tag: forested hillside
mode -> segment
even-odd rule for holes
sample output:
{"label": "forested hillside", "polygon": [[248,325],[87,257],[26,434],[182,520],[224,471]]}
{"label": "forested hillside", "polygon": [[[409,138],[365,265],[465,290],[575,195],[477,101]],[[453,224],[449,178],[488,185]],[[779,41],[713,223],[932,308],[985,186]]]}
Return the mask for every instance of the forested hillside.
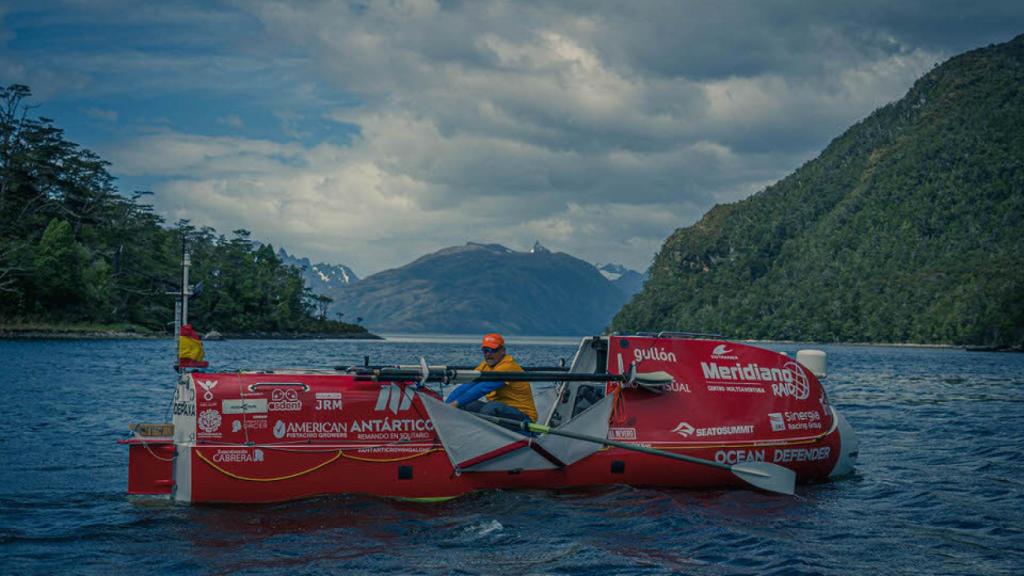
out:
{"label": "forested hillside", "polygon": [[164,292],[180,289],[180,262],[183,236],[193,252],[192,283],[203,282],[203,293],[190,303],[190,319],[199,331],[215,329],[227,333],[365,333],[360,326],[325,320],[327,302],[315,298],[305,287],[297,269],[282,265],[271,246],[257,246],[242,229],[229,238],[209,228],[197,229],[182,221],[168,228],[142,199],[145,194],[121,196],[103,158],[67,140],[51,119],[33,116],[34,107],[28,107],[29,89],[19,84],[0,89],[0,329],[15,330],[20,326],[111,325],[141,332],[167,333],[173,325],[174,298]]}
{"label": "forested hillside", "polygon": [[721,333],[729,337],[837,341],[946,343],[1015,346],[1024,345],[1024,35],[1008,43],[976,50],[951,59],[919,80],[902,100],[882,108],[834,140],[820,156],[780,182],[743,201],[714,207],[694,226],[677,230],[661,248],[643,291],[614,318],[614,330],[688,329]]}

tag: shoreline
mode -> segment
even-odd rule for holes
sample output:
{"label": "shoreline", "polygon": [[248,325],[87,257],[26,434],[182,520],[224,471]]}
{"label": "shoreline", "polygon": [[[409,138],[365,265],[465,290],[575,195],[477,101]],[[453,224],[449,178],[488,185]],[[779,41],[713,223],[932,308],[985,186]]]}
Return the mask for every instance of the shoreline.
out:
{"label": "shoreline", "polygon": [[[173,335],[142,332],[130,328],[126,329],[92,327],[77,329],[73,327],[52,328],[0,326],[0,340],[120,340],[174,339]],[[1020,347],[1007,346],[1003,347],[981,345],[938,343],[846,342],[813,342],[789,340],[724,339],[756,345],[824,345],[835,346],[958,349],[975,352],[1024,352]],[[220,333],[219,337],[203,338],[203,342],[231,340],[388,340],[388,337],[368,332],[350,333],[281,333],[249,332],[245,333]],[[425,338],[457,339],[467,335],[411,334],[395,334],[396,341],[410,340],[414,341]]]}
{"label": "shoreline", "polygon": [[[60,329],[18,328],[0,327],[0,340],[110,340],[125,339],[134,340],[175,339],[172,334],[163,334],[143,333],[131,330],[103,329],[87,329],[77,330],[72,328]],[[321,340],[332,339],[355,340],[385,340],[381,336],[368,332],[346,333],[274,333],[252,332],[254,333],[221,333],[219,338],[202,339],[204,343],[225,340]]]}
{"label": "shoreline", "polygon": [[772,344],[781,345],[805,345],[810,346],[821,345],[825,346],[882,347],[923,348],[954,349],[975,348],[979,346],[942,343],[904,343],[882,342],[875,343],[869,342],[822,342],[791,340],[756,340],[723,338],[729,340],[758,345]]}

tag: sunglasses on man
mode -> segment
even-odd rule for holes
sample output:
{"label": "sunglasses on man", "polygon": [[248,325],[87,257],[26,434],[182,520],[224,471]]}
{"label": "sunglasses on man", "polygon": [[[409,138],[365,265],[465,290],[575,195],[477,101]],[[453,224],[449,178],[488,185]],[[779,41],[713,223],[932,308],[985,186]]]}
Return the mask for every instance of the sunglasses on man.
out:
{"label": "sunglasses on man", "polygon": [[500,348],[482,347],[481,349],[482,353],[487,354],[492,354],[498,351],[499,349]]}

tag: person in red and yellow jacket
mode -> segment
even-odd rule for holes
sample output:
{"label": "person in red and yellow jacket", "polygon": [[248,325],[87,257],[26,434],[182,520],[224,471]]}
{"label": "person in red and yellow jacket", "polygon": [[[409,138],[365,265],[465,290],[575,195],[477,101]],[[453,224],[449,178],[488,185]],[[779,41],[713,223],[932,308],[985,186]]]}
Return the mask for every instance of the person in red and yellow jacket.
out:
{"label": "person in red and yellow jacket", "polygon": [[[537,421],[537,413],[530,384],[523,381],[489,381],[463,384],[454,390],[446,400],[449,404],[466,410],[509,419]],[[475,369],[481,372],[523,372],[522,367],[506,352],[504,339],[500,334],[492,333],[484,336],[482,342],[482,352],[485,358]],[[479,401],[486,395],[487,402]]]}

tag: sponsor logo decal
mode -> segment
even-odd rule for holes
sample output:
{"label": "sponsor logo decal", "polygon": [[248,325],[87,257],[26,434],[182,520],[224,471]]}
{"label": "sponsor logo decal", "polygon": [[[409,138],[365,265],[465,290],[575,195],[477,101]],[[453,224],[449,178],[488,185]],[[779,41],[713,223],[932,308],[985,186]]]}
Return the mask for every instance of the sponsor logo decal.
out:
{"label": "sponsor logo decal", "polygon": [[195,398],[195,391],[186,378],[177,384],[175,391],[172,407],[172,412],[174,416],[190,416],[194,417],[196,413]]}
{"label": "sponsor logo decal", "polygon": [[620,428],[614,427],[609,429],[608,438],[612,440],[636,440],[637,437],[635,428]]}
{"label": "sponsor logo decal", "polygon": [[338,422],[284,422],[278,419],[272,432],[277,439],[288,438],[322,439],[348,438],[349,424]]}
{"label": "sponsor logo decal", "polygon": [[176,386],[174,399],[182,401],[195,401],[195,392],[187,378],[183,378]]}
{"label": "sponsor logo decal", "polygon": [[413,391],[411,387],[406,387],[404,390],[399,384],[389,384],[381,387],[374,410],[379,412],[387,410],[396,415],[402,411],[408,410],[412,404],[413,396]]}
{"label": "sponsor logo decal", "polygon": [[298,411],[302,409],[302,404],[298,397],[298,392],[294,389],[289,388],[285,389],[279,388],[275,388],[272,392],[271,400],[268,405],[269,411]]}
{"label": "sponsor logo decal", "polygon": [[765,450],[720,450],[715,453],[715,461],[719,463],[728,464],[736,464],[742,462],[765,462]]}
{"label": "sponsor logo decal", "polygon": [[268,403],[266,399],[226,399],[222,401],[222,413],[227,415],[230,414],[265,414],[268,410]]}
{"label": "sponsor logo decal", "polygon": [[691,393],[690,389],[689,384],[673,380],[671,384],[668,386],[668,390],[672,392],[680,392]]}
{"label": "sponsor logo decal", "polygon": [[756,385],[716,385],[708,384],[706,389],[710,392],[728,392],[751,393],[757,393],[761,394],[766,393],[764,389]]}
{"label": "sponsor logo decal", "polygon": [[319,392],[315,394],[315,409],[319,411],[334,410],[342,410],[342,396],[341,392]]}
{"label": "sponsor logo decal", "polygon": [[754,425],[738,425],[696,428],[685,422],[681,422],[671,431],[687,438],[691,436],[700,437],[712,437],[734,435],[751,434],[754,430]]}
{"label": "sponsor logo decal", "polygon": [[786,396],[790,396],[798,400],[803,400],[808,398],[810,390],[809,382],[803,370],[795,362],[789,362],[784,365],[784,371],[792,376],[789,381],[772,383],[772,390],[774,395],[782,397]]}
{"label": "sponsor logo decal", "polygon": [[204,411],[199,415],[198,422],[200,429],[207,433],[215,433],[220,427],[222,422],[222,418],[219,412],[213,409],[209,409]]}
{"label": "sponsor logo decal", "polygon": [[404,435],[417,432],[428,432],[434,430],[433,421],[426,419],[395,419],[386,418],[357,421],[353,421],[349,428],[352,433],[360,433],[359,439],[388,439],[388,434],[397,433]]}
{"label": "sponsor logo decal", "polygon": [[688,437],[692,435],[696,428],[685,422],[681,422],[671,432],[676,433],[684,437]]}
{"label": "sponsor logo decal", "polygon": [[249,419],[242,420],[240,419],[233,420],[231,426],[231,432],[236,433],[243,430],[247,431],[256,430],[266,430],[268,425],[267,422],[266,417],[257,415]]}
{"label": "sponsor logo decal", "polygon": [[423,450],[423,445],[409,446],[386,446],[370,446],[356,449],[356,453],[363,455],[376,455],[389,454],[393,455],[408,454],[421,454]]}
{"label": "sponsor logo decal", "polygon": [[705,379],[712,381],[720,381],[745,382],[749,381],[758,382],[792,382],[794,378],[792,372],[787,368],[764,368],[755,363],[746,364],[738,363],[731,365],[723,365],[713,362],[701,362],[701,366]]}
{"label": "sponsor logo decal", "polygon": [[212,401],[214,397],[212,390],[219,382],[212,380],[197,380],[198,385],[203,388],[204,392],[203,399],[206,401]]}
{"label": "sponsor logo decal", "polygon": [[768,415],[772,431],[778,432],[779,431],[784,431],[786,428],[782,413],[769,413]]}
{"label": "sponsor logo decal", "polygon": [[817,448],[796,448],[774,449],[773,462],[802,462],[807,461],[811,462],[818,461],[829,460],[831,448],[827,446]]}
{"label": "sponsor logo decal", "polygon": [[219,463],[236,462],[243,462],[248,463],[264,461],[264,452],[257,448],[250,453],[248,449],[220,449],[215,452],[212,460]]}
{"label": "sponsor logo decal", "polygon": [[[772,462],[778,463],[797,462],[810,462],[823,461],[829,459],[831,455],[831,447],[825,446],[817,448],[777,448],[772,450]],[[739,450],[720,450],[715,453],[715,461],[724,464],[737,464],[743,462],[765,462],[765,450]]]}
{"label": "sponsor logo decal", "polygon": [[738,360],[738,356],[734,355],[732,350],[728,348],[726,344],[720,344],[713,349],[711,354],[712,358],[720,360]]}
{"label": "sponsor logo decal", "polygon": [[[803,370],[794,362],[788,362],[781,367],[771,368],[763,367],[755,363],[744,364],[738,362],[732,365],[724,365],[713,362],[701,362],[701,366],[705,379],[710,382],[740,384],[770,384],[773,395],[782,397],[789,396],[799,400],[804,400],[809,396],[810,388],[809,382]],[[748,386],[744,389],[726,390],[730,387],[717,384],[713,385],[709,384],[708,389],[714,391],[754,391],[754,387]]]}
{"label": "sponsor logo decal", "polygon": [[268,422],[265,416],[255,416],[254,418],[245,420],[243,426],[245,430],[267,430]]}
{"label": "sponsor logo decal", "polygon": [[647,349],[637,348],[633,350],[635,360],[638,364],[645,359],[666,362],[677,362],[676,355],[672,352],[667,352],[664,348],[652,347],[645,348]]}
{"label": "sponsor logo decal", "polygon": [[791,430],[799,430],[822,429],[821,414],[813,409],[808,411],[798,411],[781,413],[780,417],[784,418],[785,423],[785,427]]}

